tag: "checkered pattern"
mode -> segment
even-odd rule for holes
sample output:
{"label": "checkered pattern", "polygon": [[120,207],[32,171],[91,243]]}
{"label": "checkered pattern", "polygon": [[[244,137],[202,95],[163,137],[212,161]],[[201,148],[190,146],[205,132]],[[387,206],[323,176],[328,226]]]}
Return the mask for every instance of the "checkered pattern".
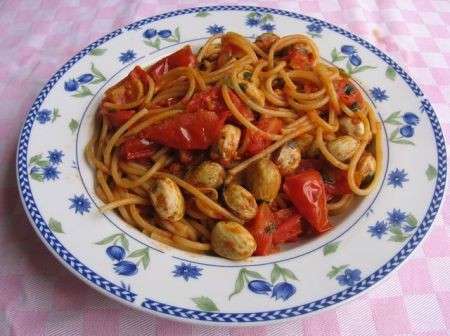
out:
{"label": "checkered pattern", "polygon": [[[450,195],[449,191],[430,234],[423,244],[403,266],[386,280],[364,295],[337,308],[302,319],[267,327],[237,328],[197,327],[153,317],[124,307],[90,289],[60,266],[31,231],[17,195],[13,165],[18,132],[24,115],[44,83],[65,60],[96,38],[138,19],[174,9],[200,5],[195,1],[102,1],[96,6],[89,1],[0,1],[0,105],[2,109],[0,116],[0,159],[4,164],[0,172],[0,265],[0,335],[250,335],[450,335]],[[306,1],[277,0],[273,1],[253,1],[248,4],[298,11],[335,23],[362,36],[397,59],[416,80],[429,98],[441,120],[446,138],[450,136],[450,58],[450,2],[422,0],[374,0]],[[202,4],[235,4],[230,1],[210,1]]]}

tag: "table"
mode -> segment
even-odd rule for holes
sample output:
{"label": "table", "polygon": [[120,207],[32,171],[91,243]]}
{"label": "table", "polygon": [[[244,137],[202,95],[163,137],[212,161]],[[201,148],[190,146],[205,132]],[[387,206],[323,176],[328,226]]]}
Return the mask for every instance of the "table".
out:
{"label": "table", "polygon": [[[29,225],[18,196],[15,174],[15,152],[18,133],[25,115],[46,80],[73,54],[99,37],[123,25],[145,17],[175,9],[201,5],[196,1],[125,1],[103,0],[94,5],[92,1],[0,1],[0,135],[0,158],[3,163],[0,172],[0,335],[150,335],[154,336],[183,335],[316,335],[450,335],[450,192],[448,191],[429,236],[404,265],[386,280],[360,297],[337,308],[308,317],[266,327],[236,328],[194,326],[154,317],[125,307],[101,295],[77,279],[62,267],[39,240]],[[423,0],[379,0],[301,1],[280,0],[276,1],[252,1],[245,4],[272,7],[301,12],[329,21],[359,34],[398,60],[417,81],[433,104],[440,118],[446,137],[450,136],[450,21],[450,2]],[[234,4],[234,1],[208,1],[202,4]]]}

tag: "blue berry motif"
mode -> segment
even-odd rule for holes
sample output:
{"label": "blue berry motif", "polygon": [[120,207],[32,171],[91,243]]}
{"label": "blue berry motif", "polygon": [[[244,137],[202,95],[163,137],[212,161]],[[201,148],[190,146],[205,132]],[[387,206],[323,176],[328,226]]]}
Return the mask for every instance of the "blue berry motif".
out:
{"label": "blue berry motif", "polygon": [[115,245],[111,245],[113,246],[109,246],[106,250],[106,254],[113,260],[116,261],[120,261],[124,259],[125,255],[125,250],[123,247]]}
{"label": "blue berry motif", "polygon": [[411,112],[406,112],[403,116],[403,121],[407,124],[413,126],[417,126],[419,122],[419,117],[415,114]]}
{"label": "blue berry motif", "polygon": [[345,71],[348,75],[352,75],[361,72],[376,68],[372,66],[368,65],[362,65],[363,61],[355,47],[351,45],[342,45],[339,52],[337,48],[333,48],[331,52],[331,62],[334,63],[346,60]]}
{"label": "blue berry motif", "polygon": [[415,133],[415,129],[414,127],[418,125],[420,121],[419,117],[415,114],[411,112],[407,112],[402,115],[400,111],[395,111],[389,115],[387,119],[384,120],[385,123],[397,126],[395,130],[390,135],[389,139],[392,143],[401,144],[414,145],[414,142],[408,139],[413,137]]}
{"label": "blue berry motif", "polygon": [[77,79],[80,84],[86,84],[92,81],[94,77],[91,73],[87,73],[78,77]]}
{"label": "blue berry motif", "polygon": [[400,133],[403,137],[407,138],[411,138],[414,134],[414,129],[413,127],[409,125],[405,125],[400,128]]}
{"label": "blue berry motif", "polygon": [[137,265],[134,263],[129,261],[123,260],[114,265],[113,269],[117,274],[125,276],[131,276],[135,275],[138,271]]}
{"label": "blue berry motif", "polygon": [[349,59],[350,63],[355,66],[360,66],[362,63],[362,61],[360,57],[356,54],[352,54]]}
{"label": "blue berry motif", "polygon": [[157,34],[157,30],[152,28],[148,28],[150,29],[145,30],[143,34],[144,38],[150,39],[156,36]]}
{"label": "blue berry motif", "polygon": [[172,32],[170,30],[166,29],[165,30],[161,30],[156,34],[162,38],[167,38],[171,36],[172,34]]}
{"label": "blue berry motif", "polygon": [[272,286],[269,282],[262,280],[253,280],[248,283],[248,289],[254,293],[259,294],[263,294],[268,295],[272,290]]}
{"label": "blue berry motif", "polygon": [[343,45],[341,48],[341,52],[345,55],[352,55],[356,53],[357,52],[355,48],[353,46],[347,45]]}
{"label": "blue berry motif", "polygon": [[64,89],[68,92],[72,92],[77,90],[79,86],[78,82],[74,79],[70,79],[64,83]]}
{"label": "blue berry motif", "polygon": [[280,282],[274,286],[272,291],[272,295],[275,299],[276,300],[281,299],[285,301],[290,298],[290,297],[296,293],[296,288],[291,284],[287,282]]}

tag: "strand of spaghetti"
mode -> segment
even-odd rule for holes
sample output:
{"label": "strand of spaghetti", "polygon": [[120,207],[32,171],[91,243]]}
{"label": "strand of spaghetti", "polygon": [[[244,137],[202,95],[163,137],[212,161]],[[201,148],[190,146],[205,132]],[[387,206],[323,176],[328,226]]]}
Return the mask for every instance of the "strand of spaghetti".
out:
{"label": "strand of spaghetti", "polygon": [[227,86],[223,83],[221,89],[224,100],[225,103],[233,116],[242,124],[247,128],[259,133],[264,134],[267,138],[272,139],[276,139],[280,138],[280,135],[269,133],[264,131],[260,129],[254,125],[246,118],[241,114],[232,101],[229,94],[229,90]]}
{"label": "strand of spaghetti", "polygon": [[314,126],[310,121],[306,121],[297,127],[299,128],[285,135],[280,139],[275,142],[271,145],[266,148],[259,153],[244,161],[239,164],[228,171],[229,176],[228,180],[230,181],[232,177],[240,172],[245,169],[253,163],[265,156],[270,154],[290,140],[295,138],[299,136],[304,133],[308,132],[314,128]]}
{"label": "strand of spaghetti", "polygon": [[287,99],[289,104],[297,111],[304,112],[310,110],[319,109],[324,106],[330,101],[330,96],[326,96],[321,99],[312,101],[308,101],[304,103],[300,103],[294,100],[293,98],[289,97]]}
{"label": "strand of spaghetti", "polygon": [[169,237],[171,236],[171,234],[157,227],[150,223],[142,217],[137,209],[135,204],[131,204],[130,207],[130,213],[132,217],[136,223],[145,233],[150,234],[156,232],[162,236]]}
{"label": "strand of spaghetti", "polygon": [[[305,100],[313,100],[321,98],[326,93],[326,89],[323,87],[316,91],[315,92],[307,93],[298,92],[295,84],[292,80],[290,75],[284,71],[279,72],[282,76],[282,77],[286,84],[286,90],[290,96],[291,96],[295,99],[300,101]],[[308,78],[302,74],[297,75],[293,78],[299,79],[297,78],[308,80],[314,82]],[[316,83],[313,84],[321,85],[320,81]]]}
{"label": "strand of spaghetti", "polygon": [[290,82],[294,79],[301,79],[309,81],[317,85],[321,85],[322,84],[320,78],[313,71],[303,70],[291,70],[287,72],[283,71],[287,74],[288,78],[287,81]]}
{"label": "strand of spaghetti", "polygon": [[146,200],[141,198],[134,197],[131,197],[127,198],[111,202],[101,207],[100,208],[100,212],[104,213],[105,212],[109,211],[121,206],[133,204],[149,205],[149,201]]}
{"label": "strand of spaghetti", "polygon": [[375,113],[372,107],[369,103],[366,102],[366,108],[368,111],[367,115],[369,120],[371,129],[373,134],[377,134],[380,130],[378,126],[379,126],[379,124],[376,119]]}
{"label": "strand of spaghetti", "polygon": [[267,59],[268,57],[267,53],[265,52],[259,47],[254,43],[252,43],[252,47],[256,53],[258,55],[264,59]]}
{"label": "strand of spaghetti", "polygon": [[273,68],[267,71],[261,71],[260,73],[260,77],[265,78],[278,74],[286,65],[286,63],[285,61],[281,61]]}
{"label": "strand of spaghetti", "polygon": [[88,143],[85,149],[85,156],[88,162],[91,167],[94,167],[102,171],[107,174],[110,174],[109,169],[105,166],[103,162],[99,161],[95,156],[94,149],[94,145],[95,139],[93,136]]}
{"label": "strand of spaghetti", "polygon": [[328,150],[323,140],[323,130],[322,128],[318,128],[316,132],[315,144],[319,149],[324,157],[333,165],[338,168],[342,170],[348,170],[349,166],[349,165],[340,161],[333,156]]}
{"label": "strand of spaghetti", "polygon": [[302,116],[293,122],[284,127],[283,130],[284,131],[288,133],[292,132],[293,131],[307,121],[308,121],[308,117],[306,116]]}
{"label": "strand of spaghetti", "polygon": [[273,80],[277,77],[274,75],[266,79],[264,88],[265,88],[264,92],[265,96],[271,103],[275,105],[284,107],[288,106],[288,105],[284,99],[284,97],[280,96],[274,92],[272,84]]}
{"label": "strand of spaghetti", "polygon": [[285,117],[289,118],[290,117],[294,118],[298,115],[288,110],[277,110],[269,109],[259,105],[252,100],[248,98],[248,97],[242,90],[239,85],[239,82],[237,78],[237,71],[233,71],[231,75],[231,82],[233,89],[238,95],[251,109],[263,114],[276,117]]}
{"label": "strand of spaghetti", "polygon": [[322,127],[325,131],[330,132],[336,132],[338,129],[339,125],[338,123],[332,124],[330,124],[321,118],[316,110],[312,110],[307,112],[307,114],[311,121],[318,127]]}
{"label": "strand of spaghetti", "polygon": [[339,201],[331,203],[327,203],[327,209],[330,214],[335,215],[336,215],[343,212],[350,204],[353,199],[353,194],[348,194],[342,196]]}
{"label": "strand of spaghetti", "polygon": [[330,100],[331,107],[339,114],[340,110],[340,106],[336,92],[333,84],[331,80],[327,75],[326,72],[327,72],[326,68],[323,64],[319,63],[314,68],[323,85],[326,89]]}
{"label": "strand of spaghetti", "polygon": [[184,218],[179,221],[180,222],[175,222],[174,225],[175,228],[179,230],[185,230],[187,233],[187,239],[194,241],[198,241],[199,237],[197,230],[191,225],[191,223]]}
{"label": "strand of spaghetti", "polygon": [[206,83],[205,82],[203,78],[200,74],[198,70],[195,68],[193,68],[192,71],[193,71],[193,75],[200,88],[201,91],[203,91],[207,89]]}
{"label": "strand of spaghetti", "polygon": [[212,246],[208,243],[203,243],[192,241],[177,235],[173,235],[172,239],[176,244],[187,249],[198,251],[210,251]]}
{"label": "strand of spaghetti", "polygon": [[103,114],[102,116],[101,121],[101,128],[99,137],[97,150],[95,154],[96,154],[97,159],[101,159],[102,157],[104,146],[105,146],[108,129],[108,123],[106,118]]}
{"label": "strand of spaghetti", "polygon": [[217,39],[221,38],[223,34],[215,34],[209,38],[199,51],[196,58],[197,58],[197,63],[200,64],[205,56],[209,49]]}
{"label": "strand of spaghetti", "polygon": [[153,99],[151,102],[154,106],[156,106],[160,103],[165,101],[170,98],[178,98],[186,95],[186,93],[189,87],[189,82],[185,81],[184,81],[179,84],[179,85],[168,88],[164,90],[158,92],[158,93]]}
{"label": "strand of spaghetti", "polygon": [[160,114],[152,115],[147,119],[138,124],[134,127],[129,130],[128,131],[125,135],[125,137],[129,137],[130,136],[138,133],[149,126],[155,123],[159,122],[163,120],[171,117],[184,111],[185,110],[178,109],[174,109],[176,110],[171,110],[159,113]]}
{"label": "strand of spaghetti", "polygon": [[104,192],[102,188],[98,185],[97,184],[94,188],[97,196],[105,203],[109,202],[108,201]]}
{"label": "strand of spaghetti", "polygon": [[[125,205],[122,205],[117,208],[123,219],[132,226],[134,227],[136,224],[129,212],[129,206]],[[127,191],[129,190],[121,189],[120,187],[116,186],[115,195],[115,199],[118,200],[124,199],[135,196],[140,197],[137,195],[131,194]]]}
{"label": "strand of spaghetti", "polygon": [[[102,171],[98,170],[97,171],[97,181],[100,187],[103,191],[106,196],[106,201],[109,202],[113,202],[116,198],[110,188]],[[132,222],[130,219],[128,214],[126,210],[123,206],[119,206],[118,210],[123,219],[128,222]]]}
{"label": "strand of spaghetti", "polygon": [[249,64],[253,61],[252,60],[249,56],[245,56],[235,61],[234,61],[219,69],[208,73],[200,72],[204,79],[207,84],[214,82],[215,82],[220,79],[227,75],[229,72],[235,68],[242,68],[244,65]]}
{"label": "strand of spaghetti", "polygon": [[103,106],[109,109],[116,110],[125,110],[132,109],[140,105],[144,101],[146,97],[144,95],[144,89],[143,85],[139,79],[135,76],[130,76],[131,80],[137,88],[137,94],[135,100],[131,102],[127,103],[121,103],[123,104],[109,102],[107,101],[103,102]]}
{"label": "strand of spaghetti", "polygon": [[148,114],[148,110],[144,109],[143,109],[134,115],[123,125],[116,131],[108,142],[105,148],[103,153],[104,163],[108,166],[110,165],[111,161],[111,154],[112,150],[116,143],[116,142],[121,136],[123,134],[129,129],[129,127],[146,115]]}
{"label": "strand of spaghetti", "polygon": [[184,231],[185,228],[181,228],[181,230],[175,226],[175,222],[164,221],[160,221],[159,223],[161,227],[174,235],[176,234],[185,238],[188,238],[188,233],[185,229]]}
{"label": "strand of spaghetti", "polygon": [[168,236],[162,235],[158,232],[154,232],[148,233],[144,230],[144,233],[148,234],[151,238],[157,241],[172,247],[177,247],[173,241],[171,237],[172,237],[172,233]]}
{"label": "strand of spaghetti", "polygon": [[255,84],[255,85],[259,85],[259,80],[260,82],[259,75],[260,73],[265,66],[267,66],[267,61],[263,60],[259,60],[257,64],[255,66],[253,70],[251,78],[251,82]]}
{"label": "strand of spaghetti", "polygon": [[209,230],[203,225],[194,220],[185,219],[194,227],[194,229],[198,232],[206,239],[209,241],[211,236],[211,234]]}
{"label": "strand of spaghetti", "polygon": [[118,155],[114,155],[112,160],[111,167],[112,176],[116,184],[124,188],[132,188],[137,187],[141,185],[145,182],[149,180],[154,174],[156,172],[162,168],[172,160],[166,156],[162,156],[155,162],[151,168],[146,171],[144,175],[140,176],[137,180],[132,180],[121,178],[118,172],[118,165],[117,163],[118,159]]}
{"label": "strand of spaghetti", "polygon": [[252,45],[247,39],[242,36],[238,34],[233,32],[229,32],[222,37],[222,44],[224,39],[225,39],[232,44],[233,44],[237,46],[241,49],[251,58],[252,62],[256,62],[259,60],[258,59]]}
{"label": "strand of spaghetti", "polygon": [[350,109],[344,104],[340,104],[341,109],[348,117],[353,118],[355,117],[355,112],[354,112]]}
{"label": "strand of spaghetti", "polygon": [[227,219],[238,222],[238,223],[242,223],[241,219],[235,216],[228,211],[217,203],[213,201],[207,196],[197,189],[197,188],[183,180],[174,175],[167,173],[158,172],[153,176],[158,177],[165,177],[171,179],[182,188],[193,195],[196,198],[203,202],[213,210],[221,214]]}
{"label": "strand of spaghetti", "polygon": [[149,76],[147,72],[145,72],[145,77],[147,81],[148,85],[148,88],[147,93],[143,102],[144,105],[152,100],[153,96],[155,92],[155,83],[152,77]]}
{"label": "strand of spaghetti", "polygon": [[269,51],[268,58],[268,64],[270,68],[273,68],[274,62],[274,58],[275,52],[284,48],[290,45],[297,44],[305,44],[311,48],[311,52],[313,56],[314,61],[313,62],[313,66],[318,61],[319,57],[319,53],[317,48],[314,42],[307,36],[298,34],[299,35],[289,35],[281,38],[272,45]]}

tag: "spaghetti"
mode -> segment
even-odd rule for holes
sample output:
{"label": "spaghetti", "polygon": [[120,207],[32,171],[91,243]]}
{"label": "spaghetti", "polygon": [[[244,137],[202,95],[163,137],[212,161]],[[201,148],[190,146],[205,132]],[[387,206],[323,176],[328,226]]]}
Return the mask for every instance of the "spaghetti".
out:
{"label": "spaghetti", "polygon": [[95,171],[95,192],[105,204],[99,209],[104,212],[114,210],[129,224],[159,242],[194,253],[215,253],[225,258],[238,260],[254,255],[265,255],[278,250],[282,243],[296,241],[301,236],[323,233],[332,227],[329,217],[346,211],[356,197],[369,195],[379,181],[383,157],[380,124],[373,108],[358,89],[356,83],[336,68],[321,61],[318,49],[311,39],[302,35],[279,36],[266,32],[253,42],[236,33],[212,36],[196,54],[187,46],[146,68],[136,67],[121,81],[107,90],[99,108],[94,131],[85,151],[87,161]]}

